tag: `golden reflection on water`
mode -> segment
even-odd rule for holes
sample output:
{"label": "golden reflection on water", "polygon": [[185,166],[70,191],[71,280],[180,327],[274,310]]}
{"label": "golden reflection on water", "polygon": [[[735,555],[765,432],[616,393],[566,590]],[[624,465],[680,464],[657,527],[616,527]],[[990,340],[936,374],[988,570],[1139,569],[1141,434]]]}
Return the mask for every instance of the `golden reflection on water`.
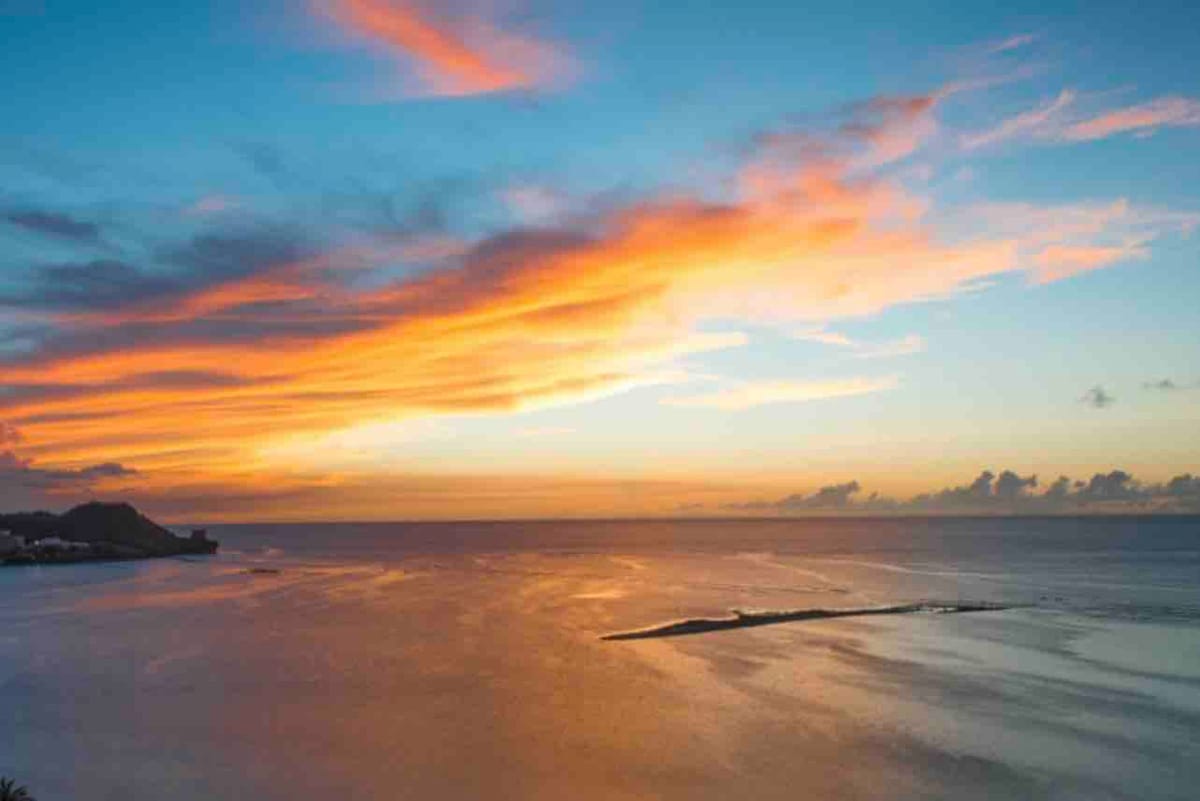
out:
{"label": "golden reflection on water", "polygon": [[[746,799],[955,797],[985,787],[997,797],[1027,798],[1039,785],[987,748],[988,717],[1013,705],[967,674],[937,674],[931,666],[980,672],[987,670],[986,649],[963,638],[970,624],[942,619],[828,620],[666,639],[606,643],[601,634],[683,617],[722,615],[729,609],[852,606],[908,599],[903,574],[768,554],[635,556],[528,553],[416,556],[393,562],[296,560],[283,556],[158,563],[92,588],[76,603],[40,616],[34,655],[50,687],[83,687],[74,700],[45,697],[42,708],[63,716],[33,730],[28,742],[52,742],[72,720],[73,769],[58,785],[63,797],[85,797],[87,784],[110,786],[122,770],[138,775],[138,784],[177,799],[334,795],[370,799]],[[955,737],[977,738],[970,756],[957,753]],[[1048,733],[1038,745],[1047,754],[1061,745]],[[902,646],[913,633],[922,650]],[[1038,753],[1021,756],[1037,766]]]}

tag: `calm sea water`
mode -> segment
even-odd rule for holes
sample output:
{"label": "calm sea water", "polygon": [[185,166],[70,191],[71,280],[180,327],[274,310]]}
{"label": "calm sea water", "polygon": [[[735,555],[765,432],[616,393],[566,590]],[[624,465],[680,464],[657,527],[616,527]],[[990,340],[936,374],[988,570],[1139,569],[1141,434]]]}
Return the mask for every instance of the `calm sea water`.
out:
{"label": "calm sea water", "polygon": [[[357,799],[524,799],[935,798],[1192,799],[1200,782],[1200,518],[1154,518],[560,522],[218,527],[223,553],[217,558],[0,570],[0,772],[26,783],[39,799],[285,799],[324,794]],[[921,614],[808,621],[666,639],[602,642],[600,635],[686,617],[724,615],[731,609],[856,608],[915,601],[1007,603],[1006,611],[956,615]]]}

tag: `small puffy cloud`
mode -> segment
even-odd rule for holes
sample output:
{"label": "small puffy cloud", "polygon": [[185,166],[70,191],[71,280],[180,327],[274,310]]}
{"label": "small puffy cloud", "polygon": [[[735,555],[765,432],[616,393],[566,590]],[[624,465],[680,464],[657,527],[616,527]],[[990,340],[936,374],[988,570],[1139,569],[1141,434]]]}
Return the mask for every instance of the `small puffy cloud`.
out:
{"label": "small puffy cloud", "polygon": [[1180,503],[1186,507],[1200,510],[1200,476],[1194,476],[1190,473],[1179,475],[1173,478],[1162,487],[1161,493],[1171,499]]}
{"label": "small puffy cloud", "polygon": [[1118,501],[1139,499],[1144,495],[1134,482],[1132,475],[1122,470],[1114,470],[1104,474],[1096,474],[1087,482],[1076,490],[1076,497],[1082,500],[1099,501]]}
{"label": "small puffy cloud", "polygon": [[1060,476],[1048,486],[1044,494],[1044,498],[1057,503],[1066,499],[1070,492],[1073,484],[1068,476]]}
{"label": "small puffy cloud", "polygon": [[993,493],[996,498],[1002,501],[1012,502],[1018,500],[1028,491],[1037,487],[1038,481],[1036,475],[1021,477],[1012,471],[1006,470],[1000,474],[995,483]]}
{"label": "small puffy cloud", "polygon": [[1022,477],[1010,470],[1002,471],[998,476],[990,470],[983,470],[970,484],[943,489],[936,492],[919,495],[907,503],[910,508],[937,510],[956,510],[979,509],[1014,503],[1024,497],[1028,490],[1037,486],[1037,476]]}
{"label": "small puffy cloud", "polygon": [[1108,407],[1115,403],[1116,398],[1110,394],[1101,386],[1098,385],[1091,388],[1080,398],[1080,402],[1092,408],[1099,409],[1103,409]]}

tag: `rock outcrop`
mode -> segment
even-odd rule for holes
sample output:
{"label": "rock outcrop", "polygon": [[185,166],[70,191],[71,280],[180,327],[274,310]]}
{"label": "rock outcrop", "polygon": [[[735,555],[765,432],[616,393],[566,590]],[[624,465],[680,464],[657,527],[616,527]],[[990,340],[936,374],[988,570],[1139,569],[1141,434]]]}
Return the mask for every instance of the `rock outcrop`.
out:
{"label": "rock outcrop", "polygon": [[208,539],[204,531],[194,531],[190,537],[180,537],[149,519],[127,503],[106,503],[92,502],[74,508],[62,515],[43,512],[0,515],[0,531],[8,531],[13,537],[24,541],[24,547],[3,557],[6,563],[72,562],[105,559],[133,559],[193,554],[197,555],[212,554],[217,551],[218,543]]}

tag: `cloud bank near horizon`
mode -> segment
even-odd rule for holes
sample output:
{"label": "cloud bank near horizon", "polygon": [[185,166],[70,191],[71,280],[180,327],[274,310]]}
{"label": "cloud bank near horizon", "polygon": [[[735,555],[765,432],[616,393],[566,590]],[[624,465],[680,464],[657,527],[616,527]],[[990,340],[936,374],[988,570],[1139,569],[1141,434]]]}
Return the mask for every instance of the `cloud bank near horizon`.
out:
{"label": "cloud bank near horizon", "polygon": [[1163,483],[1142,483],[1125,471],[1115,469],[1106,473],[1096,473],[1086,480],[1075,480],[1062,475],[1039,489],[1038,475],[1022,476],[1009,469],[998,474],[985,469],[970,483],[941,489],[901,500],[874,493],[862,497],[864,490],[858,481],[825,486],[810,494],[798,493],[774,500],[736,502],[725,505],[725,509],[742,512],[792,514],[825,512],[866,513],[935,513],[1056,514],[1079,513],[1200,513],[1200,477],[1184,472]]}
{"label": "cloud bank near horizon", "polygon": [[[404,517],[446,517],[445,503],[453,497],[458,516],[526,517],[564,514],[580,497],[592,498],[597,508],[620,509],[614,504],[634,486],[650,501],[630,513],[666,516],[719,516],[738,514],[773,516],[840,515],[991,515],[1200,514],[1200,474],[1185,472],[1161,482],[1141,481],[1127,471],[1115,469],[1078,480],[1062,475],[1048,482],[1010,470],[984,470],[968,482],[899,498],[872,491],[856,480],[824,485],[811,492],[799,492],[772,499],[676,503],[672,497],[711,494],[730,496],[733,486],[664,480],[538,476],[461,475],[449,483],[443,476],[414,474],[370,477],[351,483],[310,476],[282,482],[248,474],[235,490],[221,482],[197,481],[164,488],[151,477],[117,463],[96,464],[73,469],[46,469],[5,450],[0,453],[0,511],[62,510],[83,501],[99,498],[129,500],[145,510],[176,520],[245,521],[330,519],[330,509],[343,509],[362,520]],[[548,514],[542,504],[550,498],[572,505]],[[398,515],[393,504],[397,498],[405,500],[404,515]],[[495,507],[496,498],[505,498],[505,504]]]}

